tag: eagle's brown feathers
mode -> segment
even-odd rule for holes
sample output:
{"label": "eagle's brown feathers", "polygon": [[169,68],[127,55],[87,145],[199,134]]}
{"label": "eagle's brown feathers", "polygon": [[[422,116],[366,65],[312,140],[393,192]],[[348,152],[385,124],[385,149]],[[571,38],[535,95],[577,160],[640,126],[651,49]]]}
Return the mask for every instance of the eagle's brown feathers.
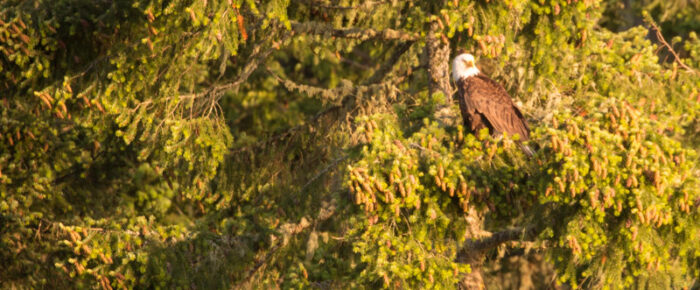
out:
{"label": "eagle's brown feathers", "polygon": [[515,105],[509,95],[503,87],[483,74],[480,73],[473,76],[463,78],[457,81],[459,106],[463,119],[466,128],[472,132],[476,133],[484,128],[488,128],[491,134],[497,135],[506,132],[510,135],[519,134],[521,141],[529,140],[529,128],[527,122],[520,111]]}

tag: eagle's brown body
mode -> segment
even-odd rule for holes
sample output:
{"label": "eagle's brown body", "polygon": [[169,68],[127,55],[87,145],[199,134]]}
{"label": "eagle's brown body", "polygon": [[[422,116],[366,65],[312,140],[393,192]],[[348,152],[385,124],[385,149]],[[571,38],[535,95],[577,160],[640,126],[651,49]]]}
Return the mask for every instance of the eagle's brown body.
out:
{"label": "eagle's brown body", "polygon": [[473,76],[462,78],[457,82],[459,106],[466,129],[474,133],[478,133],[482,128],[488,128],[490,133],[494,135],[499,135],[505,132],[511,136],[517,134],[520,136],[520,140],[524,141],[529,139],[529,128],[527,122],[506,91],[503,87],[483,74],[479,73]]}

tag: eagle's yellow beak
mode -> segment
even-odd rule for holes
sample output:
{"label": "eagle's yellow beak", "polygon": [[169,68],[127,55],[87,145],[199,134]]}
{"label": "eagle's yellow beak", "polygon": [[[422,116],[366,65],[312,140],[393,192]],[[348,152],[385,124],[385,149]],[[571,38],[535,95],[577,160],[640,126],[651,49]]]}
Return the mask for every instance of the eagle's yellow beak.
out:
{"label": "eagle's yellow beak", "polygon": [[474,67],[474,63],[473,61],[469,61],[465,60],[466,61],[463,61],[465,65],[466,68],[469,68]]}

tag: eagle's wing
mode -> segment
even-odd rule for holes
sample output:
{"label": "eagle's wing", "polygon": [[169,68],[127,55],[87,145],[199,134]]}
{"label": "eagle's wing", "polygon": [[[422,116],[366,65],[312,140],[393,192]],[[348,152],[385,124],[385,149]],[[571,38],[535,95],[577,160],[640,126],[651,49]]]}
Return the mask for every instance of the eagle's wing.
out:
{"label": "eagle's wing", "polygon": [[463,91],[467,94],[461,97],[465,100],[467,106],[481,115],[491,126],[495,132],[491,133],[499,133],[506,132],[510,135],[519,134],[522,140],[529,140],[529,127],[521,112],[514,104],[511,98],[507,92],[501,85],[482,74],[465,80]]}

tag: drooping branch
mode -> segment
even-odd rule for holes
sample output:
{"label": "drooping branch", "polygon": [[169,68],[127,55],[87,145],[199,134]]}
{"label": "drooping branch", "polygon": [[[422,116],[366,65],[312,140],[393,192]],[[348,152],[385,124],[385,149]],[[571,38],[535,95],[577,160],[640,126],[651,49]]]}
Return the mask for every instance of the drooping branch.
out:
{"label": "drooping branch", "polygon": [[[158,236],[160,235],[157,231],[152,231],[144,227],[141,231],[137,231],[125,229],[120,230],[110,229],[98,227],[86,227],[82,226],[84,227],[79,227],[85,232],[97,232],[107,234],[117,234],[135,236]],[[70,235],[76,232],[69,227],[60,222],[55,222],[43,218],[42,217],[37,225],[36,232],[37,235],[41,235],[42,233],[52,229],[56,232],[65,234]]]}
{"label": "drooping branch", "polygon": [[[485,231],[481,231],[478,238],[473,238],[465,242],[461,249],[458,251],[456,260],[461,263],[466,263],[479,265],[483,262],[488,251],[493,249],[505,243],[518,241],[521,242],[531,242],[550,225],[545,219],[538,219],[527,225],[522,227],[507,229],[493,233],[489,233]],[[560,216],[563,209],[559,208],[551,212],[543,213],[543,216]]]}
{"label": "drooping branch", "polygon": [[354,93],[361,89],[356,87],[350,82],[346,80],[341,80],[340,84],[335,88],[331,89],[321,88],[304,84],[300,84],[285,78],[283,78],[272,72],[268,69],[271,75],[289,91],[296,91],[305,95],[318,98],[325,102],[333,103],[337,103],[345,96]]}
{"label": "drooping branch", "polygon": [[291,21],[292,30],[298,33],[302,33],[323,35],[327,35],[337,37],[364,40],[373,39],[411,41],[417,40],[418,36],[408,32],[388,28],[381,30],[377,30],[369,28],[337,28],[318,22],[303,22]]}
{"label": "drooping branch", "polygon": [[395,84],[404,79],[403,77],[398,78],[390,82],[379,83],[367,85],[355,85],[351,82],[343,79],[336,88],[330,89],[323,88],[297,83],[291,80],[282,77],[267,69],[273,77],[290,91],[296,91],[311,97],[315,97],[327,102],[339,104],[346,96],[355,95],[361,95],[372,91],[393,88]]}
{"label": "drooping branch", "polygon": [[302,124],[293,127],[281,133],[275,135],[267,139],[245,147],[234,149],[230,152],[234,154],[245,151],[251,148],[257,148],[289,137],[296,132],[307,126],[315,124],[321,118],[329,113],[337,111],[355,101],[356,95],[377,90],[397,90],[396,85],[406,79],[410,73],[410,71],[405,72],[389,80],[382,82],[402,55],[409,49],[413,42],[409,41],[399,45],[394,53],[385,64],[381,67],[366,81],[361,85],[354,85],[350,82],[341,82],[341,85],[333,89],[322,88],[298,83],[282,77],[267,69],[272,76],[289,90],[299,92],[311,97],[322,98],[324,101],[336,104],[321,111]]}

